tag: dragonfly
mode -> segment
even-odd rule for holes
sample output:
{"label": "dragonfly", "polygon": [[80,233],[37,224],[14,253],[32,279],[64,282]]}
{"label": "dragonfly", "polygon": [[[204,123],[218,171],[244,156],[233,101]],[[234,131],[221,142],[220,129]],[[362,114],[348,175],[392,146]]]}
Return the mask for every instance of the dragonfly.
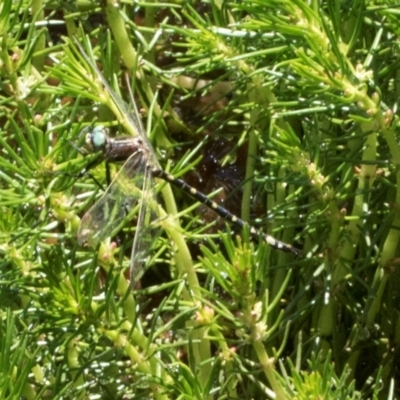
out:
{"label": "dragonfly", "polygon": [[[81,46],[77,43],[84,58],[96,74],[108,94],[127,123],[134,127],[136,136],[111,138],[108,129],[102,125],[86,130],[85,135],[86,150],[102,153],[102,158],[109,162],[125,162],[103,195],[89,210],[82,218],[78,234],[78,242],[83,245],[87,243],[94,247],[109,237],[113,231],[118,228],[130,212],[138,205],[139,207],[136,230],[133,242],[130,265],[130,281],[132,288],[148,257],[153,236],[151,234],[156,216],[155,208],[154,179],[159,178],[182,190],[198,201],[210,208],[222,218],[241,229],[249,224],[238,217],[181,179],[174,176],[163,170],[160,165],[150,142],[143,127],[132,93],[130,97],[131,107],[129,107],[111,87],[97,67],[87,55]],[[249,225],[249,232],[252,237],[257,240],[261,239],[274,248],[286,252],[298,255],[300,250],[271,236]]]}

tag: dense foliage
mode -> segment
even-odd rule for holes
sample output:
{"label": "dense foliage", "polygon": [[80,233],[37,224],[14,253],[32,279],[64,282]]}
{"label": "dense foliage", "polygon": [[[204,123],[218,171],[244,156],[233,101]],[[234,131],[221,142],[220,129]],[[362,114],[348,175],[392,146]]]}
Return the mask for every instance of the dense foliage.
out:
{"label": "dense foliage", "polygon": [[[400,62],[398,5],[389,1],[351,1],[259,0],[155,3],[110,0],[65,2],[3,0],[0,5],[0,119],[0,397],[35,399],[222,398],[255,399],[399,399],[397,353],[400,339],[398,259],[400,232],[400,146],[397,138],[398,68]],[[127,103],[131,103],[128,89],[130,85],[160,166],[200,189],[238,215],[282,241],[302,249],[298,257],[250,240],[249,229],[235,230],[181,192],[158,180],[153,183],[160,203],[150,255],[140,283],[132,291],[127,273],[138,211],[131,210],[123,228],[96,248],[78,245],[77,234],[81,218],[100,197],[121,166],[97,162],[97,155],[82,152],[82,130],[102,122],[115,135],[138,135],[138,126],[122,114],[76,43]]]}

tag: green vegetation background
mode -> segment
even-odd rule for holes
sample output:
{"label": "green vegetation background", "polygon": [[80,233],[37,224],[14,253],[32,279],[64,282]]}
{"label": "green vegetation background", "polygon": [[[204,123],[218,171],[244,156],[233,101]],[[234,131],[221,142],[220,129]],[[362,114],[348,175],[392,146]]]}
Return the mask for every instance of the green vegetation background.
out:
{"label": "green vegetation background", "polygon": [[[0,301],[0,399],[179,399],[399,399],[399,268],[400,185],[398,128],[399,4],[391,1],[288,1],[260,0],[189,2],[78,1],[74,2],[3,0],[0,4]],[[128,75],[158,160],[164,168],[180,176],[189,171],[199,171],[210,144],[222,143],[228,150],[214,156],[218,170],[226,172],[225,186],[228,196],[235,185],[242,188],[238,211],[242,218],[302,250],[299,258],[250,241],[248,229],[238,233],[195,212],[196,204],[161,182],[157,182],[162,216],[159,223],[164,233],[154,239],[149,270],[143,276],[142,288],[130,289],[127,274],[135,224],[127,221],[121,241],[105,241],[98,250],[77,245],[78,222],[100,196],[107,184],[104,163],[85,171],[95,155],[81,155],[81,130],[101,121],[117,134],[136,134],[136,127],[124,119],[77,48],[76,38],[121,96],[129,102],[124,75]],[[237,184],[235,168],[244,173]],[[211,176],[199,184],[203,191]]]}

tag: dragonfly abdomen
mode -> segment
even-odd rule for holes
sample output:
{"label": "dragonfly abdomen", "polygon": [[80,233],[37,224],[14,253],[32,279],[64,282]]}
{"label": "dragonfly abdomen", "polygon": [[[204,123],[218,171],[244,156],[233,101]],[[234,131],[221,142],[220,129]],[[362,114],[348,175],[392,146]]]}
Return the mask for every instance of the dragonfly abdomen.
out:
{"label": "dragonfly abdomen", "polygon": [[[222,218],[233,224],[241,229],[248,224],[244,221],[214,201],[210,199],[205,195],[181,179],[177,178],[161,169],[157,168],[153,168],[152,173],[154,177],[160,178],[168,182],[174,186],[182,190],[217,213]],[[274,248],[297,255],[300,254],[300,250],[288,244],[278,240],[272,236],[264,233],[252,226],[249,226],[251,236],[256,239],[262,238],[265,242]]]}

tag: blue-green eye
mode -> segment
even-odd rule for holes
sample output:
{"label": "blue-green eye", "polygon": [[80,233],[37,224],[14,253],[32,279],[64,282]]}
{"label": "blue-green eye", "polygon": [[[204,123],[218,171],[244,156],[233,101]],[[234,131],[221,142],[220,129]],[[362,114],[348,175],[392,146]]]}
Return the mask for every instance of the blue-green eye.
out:
{"label": "blue-green eye", "polygon": [[102,149],[106,145],[108,137],[108,133],[107,129],[103,126],[99,126],[95,127],[92,131],[87,134],[86,141],[87,145],[94,149],[94,150],[98,150]]}

